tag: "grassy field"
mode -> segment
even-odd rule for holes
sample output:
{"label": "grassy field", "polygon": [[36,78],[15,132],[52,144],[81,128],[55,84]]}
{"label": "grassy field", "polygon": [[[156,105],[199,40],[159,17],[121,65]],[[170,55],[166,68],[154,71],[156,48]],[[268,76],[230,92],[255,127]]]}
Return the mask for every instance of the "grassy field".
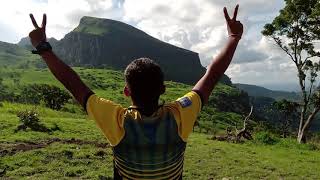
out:
{"label": "grassy field", "polygon": [[[25,132],[21,131],[15,133],[14,131],[19,123],[15,111],[22,108],[27,109],[33,107],[19,104],[4,103],[0,115],[0,179],[68,179],[72,178],[77,179],[94,179],[106,177],[112,178],[112,156],[110,147],[92,120],[86,119],[86,116],[54,111],[43,107],[37,107],[40,114],[41,122],[48,127],[52,127],[56,123],[60,129],[51,133],[35,132],[30,130]],[[193,133],[189,139],[186,154],[184,170],[184,179],[221,179],[225,178],[234,179],[320,179],[320,153],[319,151],[297,146],[295,148],[289,147],[287,148],[282,145],[276,145],[270,146],[251,143],[237,144],[210,140],[210,136],[205,134]]]}
{"label": "grassy field", "polygon": [[[0,105],[0,179],[112,179],[113,175],[112,157],[111,148],[93,121],[88,119],[79,106],[70,101],[62,111],[56,111],[46,108],[41,105],[29,105],[3,101]],[[276,145],[263,145],[254,141],[241,144],[237,144],[210,140],[211,135],[198,133],[192,133],[187,147],[184,170],[184,179],[308,179],[320,179],[320,151],[314,146],[296,144],[294,140],[280,140]],[[124,84],[121,72],[111,70],[75,68],[82,78],[97,94],[126,106],[130,104],[130,100],[121,95]],[[50,84],[63,87],[46,69],[0,69],[0,74],[4,85],[12,92],[20,94],[23,86],[36,83],[41,84]],[[230,112],[221,112],[208,105],[200,115],[200,122],[207,126],[212,125],[213,119],[215,127],[222,132],[228,126],[234,125],[234,122],[241,123],[243,115]],[[15,132],[15,130],[20,123],[16,113],[22,110],[31,110],[34,109],[39,113],[41,122],[50,129],[58,125],[58,129],[49,133],[28,130]],[[193,86],[172,82],[166,82],[167,91],[162,98],[165,102],[172,101],[190,91]],[[216,87],[215,92],[223,92],[227,94],[236,94],[240,92],[234,88],[221,84]]]}
{"label": "grassy field", "polygon": [[[80,76],[85,83],[99,96],[109,99],[126,107],[130,106],[130,99],[123,96],[124,79],[123,72],[105,69],[89,69],[76,67],[74,69]],[[29,84],[51,84],[63,88],[62,84],[54,78],[54,76],[50,73],[48,69],[41,69],[31,68],[27,69],[7,68],[0,68],[0,76],[3,80],[3,84],[8,87],[9,91],[17,94],[22,93],[23,87]],[[219,112],[212,106],[207,106],[201,114],[200,118],[204,123],[202,124],[211,124],[209,119],[216,119],[215,125],[222,129],[229,125],[235,125],[231,121],[241,125],[242,119],[243,119],[242,115],[230,112]],[[160,101],[165,102],[169,102],[173,101],[192,90],[192,86],[180,83],[170,81],[166,81],[166,90],[165,94],[161,96]],[[223,92],[230,95],[239,93],[240,91],[235,88],[226,85],[220,84],[215,87],[215,93]],[[68,104],[69,107],[75,108],[74,104]],[[78,112],[80,108],[76,108]]]}

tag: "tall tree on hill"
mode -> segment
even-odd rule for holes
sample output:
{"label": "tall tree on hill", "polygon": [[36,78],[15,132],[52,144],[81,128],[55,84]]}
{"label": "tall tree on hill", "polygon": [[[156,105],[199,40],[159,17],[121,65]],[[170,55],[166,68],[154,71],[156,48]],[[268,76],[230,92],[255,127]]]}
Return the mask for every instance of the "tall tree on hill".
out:
{"label": "tall tree on hill", "polygon": [[270,24],[266,24],[262,33],[265,36],[272,38],[276,44],[278,46],[286,53],[296,66],[298,74],[298,78],[302,96],[300,114],[300,120],[297,138],[298,142],[302,143],[306,141],[305,135],[316,115],[320,111],[319,96],[319,88],[315,88],[318,74],[320,71],[320,64],[319,62],[320,52],[316,50],[315,43],[320,40],[320,4],[319,0],[285,0],[285,7],[281,10],[279,15]]}
{"label": "tall tree on hill", "polygon": [[280,130],[282,134],[282,137],[285,138],[289,135],[290,129],[292,127],[292,123],[297,119],[297,112],[299,105],[297,102],[292,102],[285,99],[282,99],[284,100],[274,102],[271,107],[271,108],[275,110],[275,113],[277,113],[277,111],[280,118]]}

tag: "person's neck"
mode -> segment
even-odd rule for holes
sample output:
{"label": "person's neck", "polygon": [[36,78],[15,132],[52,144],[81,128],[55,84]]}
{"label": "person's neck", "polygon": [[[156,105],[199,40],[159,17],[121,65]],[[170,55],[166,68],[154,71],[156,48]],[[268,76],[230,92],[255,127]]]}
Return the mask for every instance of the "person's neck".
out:
{"label": "person's neck", "polygon": [[158,102],[159,101],[148,104],[140,104],[133,102],[132,105],[137,108],[140,113],[146,116],[150,116],[155,112],[158,110],[159,106]]}

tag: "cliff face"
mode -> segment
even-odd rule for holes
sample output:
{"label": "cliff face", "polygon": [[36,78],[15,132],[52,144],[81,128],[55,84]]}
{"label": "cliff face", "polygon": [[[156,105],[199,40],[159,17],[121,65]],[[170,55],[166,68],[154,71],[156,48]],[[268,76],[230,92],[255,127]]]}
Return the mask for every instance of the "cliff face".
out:
{"label": "cliff face", "polygon": [[[53,50],[68,64],[74,66],[99,67],[107,67],[119,70],[124,70],[129,63],[135,59],[143,57],[147,57],[156,61],[161,67],[165,74],[165,79],[189,84],[193,84],[199,80],[205,72],[205,68],[200,64],[200,60],[198,54],[194,52],[174,46],[159,40],[134,27],[121,22],[107,19],[88,17],[83,17],[80,21],[79,25],[72,31],[59,41],[53,38],[49,38],[48,40],[53,47]],[[21,48],[29,50],[33,49],[28,36],[27,38],[22,38],[18,45]],[[232,84],[230,80],[225,74],[221,79],[220,82],[228,85]]]}
{"label": "cliff face", "polygon": [[111,67],[117,69],[122,70],[134,59],[142,57],[147,57],[156,61],[162,68],[165,74],[167,80],[177,81],[190,84],[196,82],[205,73],[205,68],[201,66],[198,54],[169,44],[156,39],[141,31],[129,25],[117,21],[88,17],[83,17],[80,22],[79,26],[54,45],[55,51],[69,64],[77,66],[92,66],[96,67],[103,66]]}

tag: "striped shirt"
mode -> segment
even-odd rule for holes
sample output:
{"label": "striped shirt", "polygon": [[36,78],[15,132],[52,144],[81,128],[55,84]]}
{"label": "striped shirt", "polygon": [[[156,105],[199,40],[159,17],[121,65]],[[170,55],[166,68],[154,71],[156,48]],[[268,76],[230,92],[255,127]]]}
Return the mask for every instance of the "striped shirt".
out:
{"label": "striped shirt", "polygon": [[124,179],[177,179],[182,178],[184,155],[187,139],[192,130],[194,123],[201,108],[201,101],[199,96],[196,92],[191,92],[171,103],[166,104],[158,109],[154,114],[148,117],[142,115],[134,108],[124,108],[110,101],[100,98],[95,95],[90,96],[87,103],[87,110],[90,117],[94,119],[98,126],[109,141],[112,146],[114,161],[115,172]]}

